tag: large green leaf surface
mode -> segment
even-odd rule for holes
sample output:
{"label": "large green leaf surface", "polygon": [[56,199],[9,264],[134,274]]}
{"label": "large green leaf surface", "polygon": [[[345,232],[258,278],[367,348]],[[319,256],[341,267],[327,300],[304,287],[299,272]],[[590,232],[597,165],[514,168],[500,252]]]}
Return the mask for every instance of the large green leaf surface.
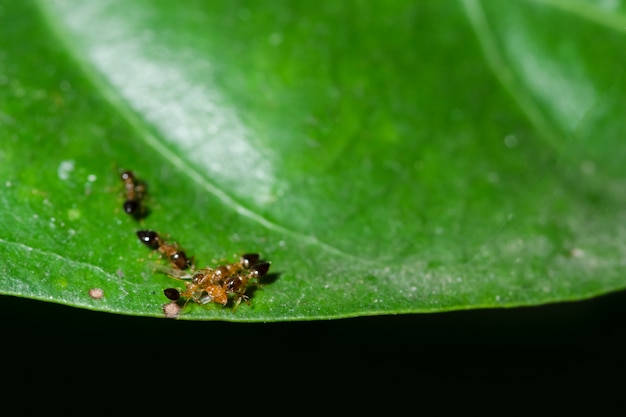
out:
{"label": "large green leaf surface", "polygon": [[[153,229],[179,243],[201,268],[252,251],[272,262],[273,276],[238,310],[216,304],[186,306],[182,319],[246,321],[281,321],[529,305],[585,298],[626,288],[626,179],[625,116],[626,8],[617,1],[295,1],[44,0],[0,2],[0,293],[104,311],[162,317],[165,287],[183,288],[182,283],[154,270],[157,259],[136,237],[136,229]],[[119,169],[131,169],[148,184],[148,217],[138,222],[123,212]],[[104,289],[100,300],[89,297],[90,288]]]}

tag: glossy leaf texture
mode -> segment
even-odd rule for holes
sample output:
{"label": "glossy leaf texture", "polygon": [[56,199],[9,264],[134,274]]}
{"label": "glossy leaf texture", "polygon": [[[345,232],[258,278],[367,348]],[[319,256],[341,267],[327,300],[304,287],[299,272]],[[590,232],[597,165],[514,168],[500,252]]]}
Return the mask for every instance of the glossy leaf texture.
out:
{"label": "glossy leaf texture", "polygon": [[[154,270],[157,259],[134,235],[138,229],[154,230],[180,244],[201,268],[254,251],[272,263],[270,279],[236,310],[215,304],[186,306],[182,319],[245,321],[288,321],[530,305],[585,298],[626,288],[626,180],[625,123],[626,8],[620,1],[319,1],[252,1],[84,0],[4,1],[0,6],[0,140],[0,292],[108,312],[163,317],[164,288],[184,285]],[[131,169],[148,184],[148,216],[139,222],[124,214],[120,169]],[[104,290],[100,300],[88,296],[92,287]]]}

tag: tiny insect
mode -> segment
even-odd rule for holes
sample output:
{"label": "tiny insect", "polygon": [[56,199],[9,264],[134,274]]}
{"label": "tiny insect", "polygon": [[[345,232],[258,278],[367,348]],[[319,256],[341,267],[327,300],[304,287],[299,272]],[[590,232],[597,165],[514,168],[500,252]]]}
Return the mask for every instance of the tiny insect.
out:
{"label": "tiny insect", "polygon": [[249,297],[246,293],[251,286],[258,286],[260,278],[266,275],[270,267],[270,262],[259,261],[259,254],[244,254],[239,261],[231,264],[223,265],[213,268],[209,267],[197,270],[193,275],[182,276],[175,273],[169,275],[175,278],[187,280],[185,290],[181,291],[175,288],[168,288],[164,290],[164,296],[173,301],[177,301],[181,298],[185,299],[185,306],[190,300],[202,305],[212,302],[226,306],[230,298],[233,298],[233,309],[236,309],[242,300],[249,304]]}
{"label": "tiny insect", "polygon": [[163,306],[163,311],[164,315],[168,318],[176,318],[180,315],[181,306],[179,305],[174,301],[173,301],[169,303],[168,303]]}
{"label": "tiny insect", "polygon": [[145,244],[149,248],[158,252],[172,264],[176,268],[180,270],[185,270],[193,266],[193,262],[192,258],[188,258],[184,251],[181,250],[176,243],[167,243],[159,236],[157,232],[149,230],[138,230],[136,233],[140,241]]}
{"label": "tiny insect", "polygon": [[124,195],[126,200],[123,205],[124,211],[136,219],[141,219],[145,217],[147,213],[147,211],[143,204],[143,199],[147,191],[147,185],[142,181],[138,179],[132,171],[126,170],[121,173],[120,177],[124,184]]}
{"label": "tiny insect", "polygon": [[91,298],[96,299],[100,299],[104,296],[104,292],[103,289],[99,288],[91,288],[88,293]]}

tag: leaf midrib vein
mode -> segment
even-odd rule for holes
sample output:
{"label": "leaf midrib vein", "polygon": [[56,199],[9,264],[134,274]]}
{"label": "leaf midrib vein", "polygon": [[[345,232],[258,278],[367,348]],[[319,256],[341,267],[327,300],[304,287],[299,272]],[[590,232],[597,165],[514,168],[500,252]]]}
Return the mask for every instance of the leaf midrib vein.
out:
{"label": "leaf midrib vein", "polygon": [[71,39],[64,26],[55,19],[52,7],[44,2],[39,2],[39,7],[56,37],[74,59],[77,66],[85,76],[92,83],[107,102],[121,115],[146,143],[154,149],[179,170],[206,191],[212,194],[237,213],[244,216],[268,229],[294,238],[320,248],[331,254],[354,260],[361,259],[355,255],[344,251],[321,240],[315,236],[292,230],[273,222],[242,205],[221,189],[209,181],[180,157],[174,153],[161,141],[144,126],[141,119],[116,92],[110,83],[104,81],[95,68],[80,57],[79,49]]}
{"label": "leaf midrib vein", "polygon": [[477,37],[484,54],[486,63],[491,69],[495,76],[518,104],[524,114],[539,133],[539,137],[548,143],[560,155],[565,145],[563,137],[553,128],[537,105],[534,99],[520,85],[513,71],[504,58],[498,46],[479,0],[461,0],[465,8],[468,19]]}

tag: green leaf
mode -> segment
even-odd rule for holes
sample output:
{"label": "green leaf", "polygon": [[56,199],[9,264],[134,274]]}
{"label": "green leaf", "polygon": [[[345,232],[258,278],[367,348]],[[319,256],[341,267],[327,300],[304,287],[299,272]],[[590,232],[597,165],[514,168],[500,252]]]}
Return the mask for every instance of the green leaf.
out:
{"label": "green leaf", "polygon": [[[182,4],[165,0],[103,1],[42,0],[4,3],[0,7],[0,138],[0,292],[103,311],[163,317],[164,287],[184,288],[183,282],[153,271],[158,260],[135,236],[138,229],[152,229],[176,242],[203,267],[256,251],[272,263],[272,278],[237,310],[215,304],[187,304],[182,319],[245,321],[281,321],[528,305],[586,298],[626,287],[623,271],[626,242],[625,81],[623,74],[626,8],[613,2],[543,1],[333,1],[311,2],[189,1]],[[148,184],[148,216],[139,222],[124,213],[120,169],[131,169]],[[89,297],[92,288],[103,289],[103,298]]]}

